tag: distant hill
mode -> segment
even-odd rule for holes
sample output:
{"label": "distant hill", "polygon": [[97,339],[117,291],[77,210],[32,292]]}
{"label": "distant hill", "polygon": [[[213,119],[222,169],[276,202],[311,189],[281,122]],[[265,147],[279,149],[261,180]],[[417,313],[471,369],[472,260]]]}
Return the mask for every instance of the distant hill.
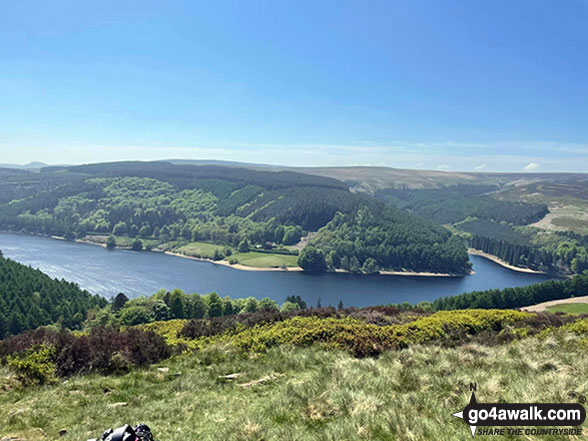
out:
{"label": "distant hill", "polygon": [[231,167],[256,168],[286,168],[286,167],[277,165],[257,163],[251,163],[232,161],[216,160],[212,159],[204,160],[180,159],[167,159],[163,162],[168,162],[177,165],[215,165]]}
{"label": "distant hill", "polygon": [[0,164],[0,168],[5,168],[20,169],[24,170],[39,169],[47,166],[48,164],[41,162],[31,162],[31,163],[23,165],[15,164]]}
{"label": "distant hill", "polygon": [[582,180],[588,184],[588,174],[574,173],[498,173],[476,172],[455,172],[428,170],[401,169],[382,167],[352,166],[354,167],[284,167],[283,169],[319,176],[329,177],[348,183],[359,191],[373,193],[377,191],[391,188],[426,189],[433,189],[461,184],[476,185],[520,185],[528,183],[547,181],[573,181]]}
{"label": "distant hill", "polygon": [[[302,268],[326,270],[344,269],[353,272],[376,272],[383,269],[464,274],[469,272],[468,258],[463,241],[451,240],[451,233],[445,229],[380,202],[367,195],[351,192],[348,183],[328,177],[295,172],[291,170],[176,164],[164,161],[152,162],[127,161],[110,163],[43,168],[40,173],[25,172],[0,174],[0,187],[4,188],[0,201],[0,228],[75,238],[113,234],[128,246],[136,239],[146,241],[135,245],[184,251],[187,244],[205,242],[228,247],[213,254],[213,259],[227,258],[231,261],[248,260],[251,256],[234,255],[237,249],[242,253],[255,249],[274,253],[297,252],[286,247],[297,243],[305,233],[326,229],[309,244],[319,249],[311,256],[319,261]],[[273,266],[291,265],[291,259],[280,258]],[[361,237],[350,237],[350,231],[362,231]]]}

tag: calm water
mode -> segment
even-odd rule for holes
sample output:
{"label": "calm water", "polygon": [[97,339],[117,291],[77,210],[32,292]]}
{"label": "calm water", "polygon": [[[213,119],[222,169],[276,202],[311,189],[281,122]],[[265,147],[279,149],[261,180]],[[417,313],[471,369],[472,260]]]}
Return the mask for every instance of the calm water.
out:
{"label": "calm water", "polygon": [[162,288],[168,289],[179,288],[189,292],[207,293],[215,291],[222,296],[228,295],[234,298],[253,296],[258,298],[269,297],[281,303],[289,295],[298,295],[314,306],[320,296],[323,305],[337,305],[340,299],[347,306],[365,306],[390,303],[431,301],[439,297],[477,290],[521,286],[547,280],[549,276],[521,273],[509,270],[479,256],[470,256],[476,274],[459,278],[388,276],[363,276],[343,274],[308,274],[297,272],[264,272],[242,271],[206,262],[200,262],[152,252],[137,252],[122,250],[109,251],[101,247],[40,237],[12,234],[0,234],[0,248],[5,256],[43,271],[51,276],[77,282],[84,289],[108,297],[122,291],[130,297],[152,294]]}

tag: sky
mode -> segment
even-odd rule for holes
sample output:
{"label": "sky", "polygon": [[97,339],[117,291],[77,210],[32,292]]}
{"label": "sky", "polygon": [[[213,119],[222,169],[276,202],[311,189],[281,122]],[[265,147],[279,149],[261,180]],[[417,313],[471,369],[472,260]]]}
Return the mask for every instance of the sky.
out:
{"label": "sky", "polygon": [[212,159],[303,166],[375,165],[404,168],[471,171],[588,171],[588,0],[547,1],[543,0],[383,0],[320,0],[110,1],[19,0],[0,4],[0,163],[80,163],[121,160]]}

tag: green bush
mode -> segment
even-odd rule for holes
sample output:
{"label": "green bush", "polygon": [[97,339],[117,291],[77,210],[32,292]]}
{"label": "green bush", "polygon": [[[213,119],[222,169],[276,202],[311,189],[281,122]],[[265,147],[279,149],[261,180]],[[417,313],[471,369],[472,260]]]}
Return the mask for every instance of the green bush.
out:
{"label": "green bush", "polygon": [[572,323],[566,325],[561,328],[562,330],[566,331],[570,331],[575,333],[579,335],[588,334],[588,318],[585,318]]}
{"label": "green bush", "polygon": [[46,384],[54,381],[56,377],[56,366],[54,362],[55,350],[53,347],[45,345],[36,345],[24,352],[8,356],[6,360],[8,368],[15,373],[21,382],[28,385],[33,384]]}
{"label": "green bush", "polygon": [[252,327],[232,329],[221,335],[202,338],[189,346],[203,348],[216,343],[231,343],[243,352],[263,352],[272,347],[282,345],[307,346],[317,343],[329,347],[347,350],[357,357],[376,356],[385,350],[403,348],[413,344],[429,343],[435,341],[448,342],[464,340],[467,336],[478,334],[484,331],[498,332],[505,327],[529,318],[533,314],[509,310],[461,310],[459,311],[442,311],[429,316],[420,317],[407,323],[395,325],[382,325],[368,324],[352,317],[335,317],[321,318],[316,316],[296,317],[284,321],[259,324]]}

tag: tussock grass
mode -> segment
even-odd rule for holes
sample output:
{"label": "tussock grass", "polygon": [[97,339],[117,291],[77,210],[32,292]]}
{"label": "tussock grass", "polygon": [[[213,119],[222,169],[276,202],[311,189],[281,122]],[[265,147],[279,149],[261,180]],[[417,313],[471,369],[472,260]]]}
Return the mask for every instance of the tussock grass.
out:
{"label": "tussock grass", "polygon": [[[57,440],[59,430],[66,427],[68,434],[62,440],[80,441],[98,435],[107,427],[142,421],[150,425],[160,441],[209,440],[213,441],[288,440],[452,440],[469,438],[469,430],[461,420],[452,417],[451,413],[462,410],[469,399],[469,382],[478,382],[478,400],[488,402],[568,402],[588,393],[588,355],[583,334],[560,332],[542,338],[530,337],[507,344],[488,347],[475,342],[452,348],[433,345],[412,345],[406,350],[384,352],[379,358],[354,358],[345,351],[322,349],[316,346],[300,348],[283,345],[269,348],[265,353],[245,355],[229,347],[211,346],[199,353],[177,356],[156,366],[137,370],[123,376],[80,375],[60,384],[30,388],[18,388],[4,370],[0,377],[4,387],[0,393],[0,436],[18,436],[30,441]],[[269,376],[268,381],[247,387],[241,385]],[[544,437],[545,440],[578,439],[573,437]],[[242,373],[235,379],[225,379],[226,374]],[[121,407],[111,406],[121,401],[129,404]],[[169,367],[169,372],[162,372],[159,367]]]}

